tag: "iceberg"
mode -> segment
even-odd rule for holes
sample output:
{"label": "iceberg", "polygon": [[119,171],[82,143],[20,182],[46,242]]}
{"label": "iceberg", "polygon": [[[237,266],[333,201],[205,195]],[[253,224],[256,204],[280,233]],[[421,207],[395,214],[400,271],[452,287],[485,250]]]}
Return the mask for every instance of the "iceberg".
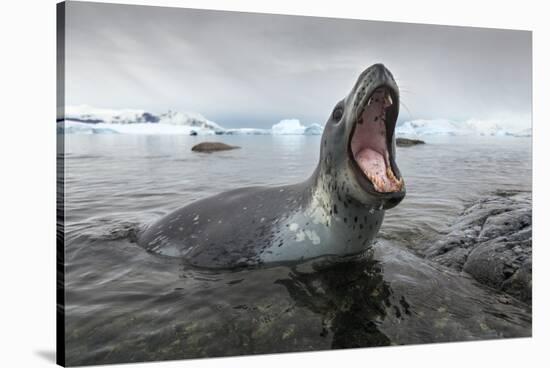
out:
{"label": "iceberg", "polygon": [[86,105],[80,105],[76,106],[66,106],[64,120],[77,121],[75,122],[94,124],[104,123],[111,124],[129,124],[139,122],[156,122],[159,120],[153,115],[143,110],[129,109],[121,109],[117,110],[111,109],[97,108]]}
{"label": "iceberg", "polygon": [[111,109],[97,108],[86,105],[81,105],[77,106],[67,106],[65,109],[65,120],[83,123],[96,124],[158,124],[184,126],[192,127],[201,129],[218,130],[224,130],[221,126],[207,119],[199,113],[187,112],[177,112],[169,111],[160,115],[143,110],[135,109],[123,109],[117,110]]}
{"label": "iceberg", "polygon": [[323,132],[323,126],[314,123],[308,126],[307,126],[303,133],[306,135],[321,135]]}
{"label": "iceberg", "polygon": [[119,133],[115,130],[94,124],[85,123],[70,121],[62,121],[57,123],[57,134],[64,134],[62,133],[71,134],[117,134]]}
{"label": "iceberg", "polygon": [[57,134],[113,134],[148,135],[190,135],[193,131],[201,135],[213,135],[216,131],[206,128],[195,128],[188,126],[176,125],[160,123],[156,124],[146,123],[118,124],[104,123],[94,123],[94,124],[65,120],[57,123]]}
{"label": "iceberg", "polygon": [[522,129],[516,124],[504,123],[494,120],[485,120],[471,119],[464,121],[457,121],[446,119],[437,119],[429,120],[419,119],[404,122],[396,127],[396,136],[406,137],[441,136],[465,136],[469,135],[486,136],[503,136],[526,137],[531,136],[531,128]]}
{"label": "iceberg", "polygon": [[407,121],[402,124],[397,126],[395,131],[397,136],[410,136],[414,137],[418,136],[439,135],[446,135],[450,136],[459,135],[466,135],[470,133],[470,131],[458,123],[449,120],[441,119],[437,119],[433,120],[419,120]]}
{"label": "iceberg", "polygon": [[169,112],[160,115],[158,123],[161,124],[165,124],[183,126],[188,126],[198,128],[208,129],[213,130],[225,130],[221,126],[214,122],[207,119],[199,113],[185,112],[177,112],[167,111]]}
{"label": "iceberg", "polygon": [[322,134],[323,127],[318,124],[312,124],[308,126],[303,126],[298,119],[283,119],[278,123],[272,126],[271,130],[273,135],[318,135]]}
{"label": "iceberg", "polygon": [[273,125],[271,129],[274,135],[284,135],[303,134],[305,128],[298,119],[284,119],[278,123]]}
{"label": "iceberg", "polygon": [[522,130],[506,134],[508,135],[516,137],[532,137],[532,132],[531,128],[527,128]]}

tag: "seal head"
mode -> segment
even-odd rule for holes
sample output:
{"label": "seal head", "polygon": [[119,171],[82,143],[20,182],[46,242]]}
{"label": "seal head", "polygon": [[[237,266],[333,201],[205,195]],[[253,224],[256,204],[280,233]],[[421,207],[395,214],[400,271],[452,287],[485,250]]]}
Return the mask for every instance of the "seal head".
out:
{"label": "seal head", "polygon": [[405,185],[396,162],[394,130],[399,112],[399,90],[390,71],[381,64],[374,64],[363,72],[346,98],[336,104],[329,119],[326,124],[322,139],[320,170],[318,174],[333,185],[343,182],[350,197],[367,206],[381,207],[385,210],[394,207],[405,197]]}

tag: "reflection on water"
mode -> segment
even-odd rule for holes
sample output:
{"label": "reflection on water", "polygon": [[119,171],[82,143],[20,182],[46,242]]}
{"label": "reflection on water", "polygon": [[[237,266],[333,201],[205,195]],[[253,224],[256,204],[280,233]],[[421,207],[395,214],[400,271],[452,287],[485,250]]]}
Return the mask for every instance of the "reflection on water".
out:
{"label": "reflection on water", "polygon": [[392,293],[388,283],[383,279],[381,264],[369,258],[358,262],[344,263],[316,272],[301,272],[294,269],[286,279],[280,279],[275,282],[285,286],[291,298],[293,298],[297,306],[304,307],[321,317],[322,321],[321,337],[327,337],[330,333],[331,348],[349,348],[371,346],[383,346],[392,344],[390,338],[380,331],[379,325],[386,317],[388,313],[394,313],[399,318],[404,314],[410,314],[409,305],[403,296],[398,303],[392,303]]}
{"label": "reflection on water", "polygon": [[67,363],[86,364],[341,348],[526,336],[531,335],[531,309],[510,298],[485,289],[469,278],[417,257],[414,251],[425,249],[451,223],[464,204],[496,189],[531,190],[530,141],[518,138],[450,139],[433,139],[423,146],[398,149],[398,162],[407,184],[407,197],[397,208],[388,212],[377,243],[370,254],[362,260],[316,271],[310,264],[279,266],[267,269],[218,272],[193,269],[176,260],[150,255],[133,242],[136,229],[193,200],[241,186],[286,184],[300,181],[310,175],[318,159],[319,137],[225,136],[219,139],[242,149],[210,155],[191,153],[190,149],[201,137],[165,136],[75,136],[67,137],[66,160],[66,293]]}

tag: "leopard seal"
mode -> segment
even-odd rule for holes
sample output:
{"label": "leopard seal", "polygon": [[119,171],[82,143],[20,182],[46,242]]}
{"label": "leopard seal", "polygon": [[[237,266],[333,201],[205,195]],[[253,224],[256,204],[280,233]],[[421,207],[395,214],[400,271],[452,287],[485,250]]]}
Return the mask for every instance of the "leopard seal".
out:
{"label": "leopard seal", "polygon": [[159,219],[138,235],[138,243],[148,251],[160,255],[180,258],[191,265],[209,268],[228,268],[266,265],[315,259],[334,260],[363,253],[367,250],[378,232],[383,220],[385,210],[395,207],[405,196],[405,184],[396,163],[394,131],[399,111],[399,89],[390,71],[382,64],[374,64],[362,72],[348,95],[335,105],[326,123],[321,139],[319,163],[311,176],[301,183],[276,187],[251,187],[236,189],[191,203]]}

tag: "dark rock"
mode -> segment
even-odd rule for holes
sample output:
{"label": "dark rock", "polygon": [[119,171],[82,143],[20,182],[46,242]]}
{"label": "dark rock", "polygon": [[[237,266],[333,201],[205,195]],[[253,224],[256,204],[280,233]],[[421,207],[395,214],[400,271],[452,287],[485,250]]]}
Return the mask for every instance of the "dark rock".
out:
{"label": "dark rock", "polygon": [[103,123],[104,121],[100,119],[84,118],[69,117],[64,120],[68,121],[72,121],[91,124],[96,124]]}
{"label": "dark rock", "polygon": [[144,112],[142,115],[143,120],[148,123],[158,123],[160,120],[161,119],[157,116],[147,112]]}
{"label": "dark rock", "polygon": [[532,222],[531,207],[531,194],[518,192],[496,192],[493,196],[480,200],[463,211],[455,224],[451,226],[450,232],[427,250],[426,256],[442,264],[460,271],[465,271],[481,283],[515,297],[525,302],[531,303]]}
{"label": "dark rock", "polygon": [[425,144],[425,142],[421,140],[415,139],[401,138],[397,138],[396,141],[396,145],[400,147],[408,147],[421,144]]}
{"label": "dark rock", "polygon": [[228,145],[224,143],[218,142],[202,142],[192,147],[192,151],[197,152],[209,153],[219,151],[229,150],[241,148],[238,146],[234,146]]}

